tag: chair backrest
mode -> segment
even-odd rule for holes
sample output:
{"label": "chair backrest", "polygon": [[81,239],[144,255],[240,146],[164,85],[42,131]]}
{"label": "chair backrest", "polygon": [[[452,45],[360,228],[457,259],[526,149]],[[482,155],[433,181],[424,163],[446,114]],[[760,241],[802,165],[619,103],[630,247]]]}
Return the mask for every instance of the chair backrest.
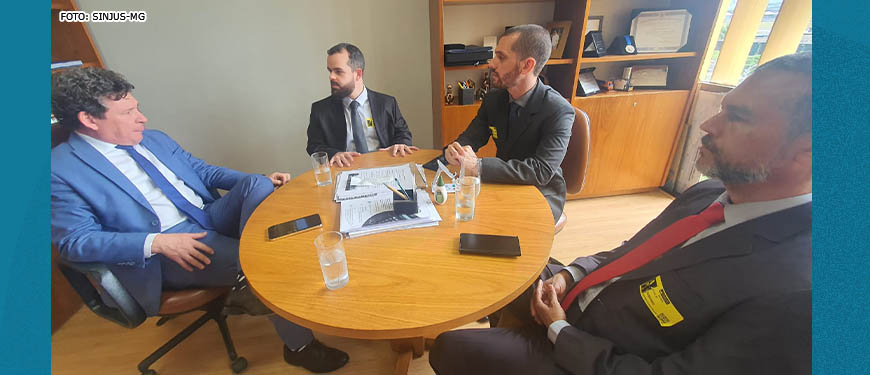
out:
{"label": "chair backrest", "polygon": [[[145,321],[146,315],[143,309],[127,291],[113,273],[102,263],[75,263],[59,259],[57,263],[58,268],[89,309],[100,316],[127,328],[133,328]],[[113,307],[104,301],[102,297],[111,298]]]}
{"label": "chair backrest", "polygon": [[566,154],[561,165],[569,194],[575,194],[580,192],[583,188],[587,171],[590,152],[590,121],[588,115],[583,111],[575,107],[575,119],[572,128],[572,134],[568,145]]}
{"label": "chair backrest", "polygon": [[51,125],[51,147],[52,149],[58,145],[66,141],[69,137],[71,133],[70,131],[63,127],[58,124],[53,124],[55,125]]}
{"label": "chair backrest", "polygon": [[[117,323],[128,328],[133,328],[141,324],[147,318],[144,310],[127,291],[113,273],[104,264],[96,263],[79,263],[71,262],[58,258],[57,267],[88,308],[98,315],[106,319]],[[70,131],[56,124],[51,126],[51,149],[64,142],[70,137]],[[111,305],[103,300],[103,296],[112,300]]]}

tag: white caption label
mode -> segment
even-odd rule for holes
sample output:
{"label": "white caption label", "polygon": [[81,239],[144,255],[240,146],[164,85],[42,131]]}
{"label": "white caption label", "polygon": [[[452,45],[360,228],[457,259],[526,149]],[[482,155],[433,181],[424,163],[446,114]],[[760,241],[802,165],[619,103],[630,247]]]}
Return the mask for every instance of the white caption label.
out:
{"label": "white caption label", "polygon": [[62,22],[147,22],[147,11],[96,11],[92,12],[76,11],[59,11],[59,21]]}

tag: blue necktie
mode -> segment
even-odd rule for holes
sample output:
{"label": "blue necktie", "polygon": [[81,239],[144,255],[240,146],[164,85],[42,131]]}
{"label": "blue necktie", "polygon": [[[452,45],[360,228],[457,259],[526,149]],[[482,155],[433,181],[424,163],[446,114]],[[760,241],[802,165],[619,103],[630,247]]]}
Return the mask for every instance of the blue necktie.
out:
{"label": "blue necktie", "polygon": [[136,163],[142,168],[155,184],[179,210],[195,221],[205,229],[214,229],[209,218],[207,213],[198,207],[195,206],[186,199],[181,194],[152,163],[135,150],[132,146],[125,146],[119,145],[115,147],[127,151]]}
{"label": "blue necktie", "polygon": [[369,152],[365,137],[365,135],[358,109],[360,105],[356,100],[350,102],[351,118],[351,122],[353,135],[353,139],[356,151],[362,154]]}

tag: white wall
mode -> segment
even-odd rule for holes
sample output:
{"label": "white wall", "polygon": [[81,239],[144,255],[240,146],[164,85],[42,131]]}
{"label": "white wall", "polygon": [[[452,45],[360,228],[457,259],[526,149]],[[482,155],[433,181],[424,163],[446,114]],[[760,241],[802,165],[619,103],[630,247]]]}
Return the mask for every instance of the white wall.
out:
{"label": "white wall", "polygon": [[432,128],[428,6],[427,1],[387,0],[251,1],[192,1],[77,0],[81,10],[147,10],[147,23],[89,23],[92,35],[108,68],[124,74],[136,87],[134,93],[149,121],[148,127],[167,132],[190,152],[212,164],[221,165],[251,173],[264,173],[279,170],[297,174],[312,169],[305,151],[310,104],[329,95],[326,49],[339,42],[350,42],[360,47],[366,58],[366,87],[395,96],[413,134],[414,145],[432,148]]}

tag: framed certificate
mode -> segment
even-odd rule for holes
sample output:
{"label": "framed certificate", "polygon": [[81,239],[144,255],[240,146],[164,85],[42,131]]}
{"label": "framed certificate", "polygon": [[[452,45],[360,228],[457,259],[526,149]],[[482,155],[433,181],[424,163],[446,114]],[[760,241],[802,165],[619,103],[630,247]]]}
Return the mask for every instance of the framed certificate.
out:
{"label": "framed certificate", "polygon": [[678,52],[687,42],[692,16],[687,10],[682,9],[676,10],[652,11],[640,11],[632,20],[630,34],[635,40],[638,53],[657,53]]}

